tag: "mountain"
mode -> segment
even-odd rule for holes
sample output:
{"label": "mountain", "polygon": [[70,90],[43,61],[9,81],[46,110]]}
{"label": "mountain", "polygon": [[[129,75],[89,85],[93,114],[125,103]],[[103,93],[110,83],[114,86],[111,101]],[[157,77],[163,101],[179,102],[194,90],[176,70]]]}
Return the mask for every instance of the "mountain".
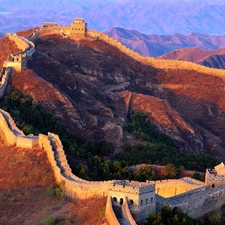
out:
{"label": "mountain", "polygon": [[203,61],[202,62],[201,64],[208,67],[214,68],[225,69],[225,54],[223,55],[212,55],[208,57],[208,58]]}
{"label": "mountain", "polygon": [[189,61],[213,68],[225,69],[225,48],[222,48],[217,50],[211,51],[207,51],[196,48],[184,48],[182,49],[178,49],[158,57],[158,59],[167,59],[178,60]]}
{"label": "mountain", "polygon": [[5,36],[5,34],[0,32],[0,38]]}
{"label": "mountain", "polygon": [[131,112],[137,110],[149,113],[151,122],[155,125],[158,131],[170,136],[178,148],[186,152],[203,152],[217,156],[221,160],[225,160],[225,154],[223,150],[225,146],[224,131],[223,127],[225,114],[223,79],[218,73],[207,72],[207,68],[200,71],[197,66],[192,65],[193,68],[182,69],[178,62],[175,69],[170,68],[170,61],[164,62],[165,68],[159,68],[160,62],[156,61],[152,66],[135,60],[103,40],[90,38],[78,39],[66,38],[58,34],[47,35],[43,29],[36,44],[36,51],[28,65],[28,69],[21,72],[13,73],[8,93],[13,90],[17,90],[29,96],[44,109],[52,114],[68,128],[73,132],[79,133],[84,139],[94,141],[104,139],[112,144],[114,152],[120,151],[125,142],[140,143],[122,128],[127,124]]}
{"label": "mountain", "polygon": [[24,0],[17,1],[13,0],[8,1],[0,0],[0,10],[1,32],[13,32],[36,26],[41,26],[44,21],[55,21],[61,25],[68,24],[76,17],[84,17],[88,23],[90,29],[95,29],[101,31],[107,30],[113,27],[122,27],[128,29],[134,29],[146,34],[170,34],[179,33],[186,34],[190,32],[205,33],[218,35],[219,34],[224,34],[224,28],[223,30],[225,15],[224,16],[225,6],[225,2],[221,0],[170,0],[166,1],[162,0],[140,0],[98,0],[94,1],[90,0],[79,1],[67,0],[63,1],[55,0],[51,1],[41,0],[32,1]]}
{"label": "mountain", "polygon": [[196,33],[192,32],[186,35],[181,34],[177,33],[172,35],[158,35],[154,34],[151,35],[143,34],[135,30],[129,30],[121,28],[113,28],[105,32],[106,34],[115,39],[119,41],[128,47],[138,52],[144,56],[151,56],[156,57],[167,53],[179,48],[196,47],[205,50],[213,50],[225,47],[225,36],[221,35],[217,36],[213,36],[205,34]]}

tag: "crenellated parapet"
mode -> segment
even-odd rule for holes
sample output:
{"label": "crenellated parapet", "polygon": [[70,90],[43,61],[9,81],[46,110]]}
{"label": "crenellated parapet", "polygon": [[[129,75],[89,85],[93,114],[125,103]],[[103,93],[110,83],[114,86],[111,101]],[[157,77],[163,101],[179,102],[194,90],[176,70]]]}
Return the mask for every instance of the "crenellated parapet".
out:
{"label": "crenellated parapet", "polygon": [[6,88],[8,84],[9,77],[11,73],[11,68],[3,68],[0,74],[0,98],[4,95]]}

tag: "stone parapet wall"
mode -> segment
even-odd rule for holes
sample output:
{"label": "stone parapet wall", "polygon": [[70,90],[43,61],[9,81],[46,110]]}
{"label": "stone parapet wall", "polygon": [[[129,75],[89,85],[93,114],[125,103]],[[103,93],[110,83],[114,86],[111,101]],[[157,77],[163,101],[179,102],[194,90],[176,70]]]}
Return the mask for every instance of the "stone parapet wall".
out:
{"label": "stone parapet wall", "polygon": [[39,36],[39,33],[40,29],[37,29],[37,30],[30,35],[31,36],[26,37],[26,39],[34,43],[38,40]]}
{"label": "stone parapet wall", "polygon": [[38,137],[21,136],[18,136],[17,139],[16,145],[17,147],[30,148],[37,147],[39,142],[38,141]]}
{"label": "stone parapet wall", "polygon": [[6,142],[11,145],[15,145],[16,143],[17,137],[9,127],[2,113],[0,113],[0,120],[1,136],[3,136]]}
{"label": "stone parapet wall", "polygon": [[11,145],[15,145],[19,147],[27,148],[31,148],[37,146],[38,146],[38,137],[32,136],[25,136],[23,132],[19,129],[17,127],[14,121],[8,113],[1,109],[0,110],[0,120],[1,134],[4,136],[7,143]]}
{"label": "stone parapet wall", "polygon": [[0,89],[0,98],[2,98],[4,94],[8,83],[9,77],[11,73],[11,68],[3,68],[1,74]]}
{"label": "stone parapet wall", "polygon": [[29,46],[26,41],[25,43],[22,39],[18,38],[18,36],[16,35],[7,34],[7,36],[10,40],[14,42],[18,48],[19,49],[23,51],[24,51],[29,48]]}
{"label": "stone parapet wall", "polygon": [[23,41],[23,42],[27,43],[28,47],[29,48],[25,49],[26,55],[28,59],[28,60],[32,58],[32,56],[35,51],[35,46],[33,42],[28,40],[29,39],[19,36],[17,37]]}
{"label": "stone parapet wall", "polygon": [[5,110],[0,109],[0,113],[2,114],[8,125],[8,126],[13,133],[17,136],[25,136],[25,135],[16,125],[14,121],[8,112],[4,111]]}
{"label": "stone parapet wall", "polygon": [[128,204],[127,198],[125,198],[125,201],[123,205],[122,206],[122,214],[123,218],[127,220],[128,221],[130,225],[137,225],[137,224],[131,214],[129,209]]}
{"label": "stone parapet wall", "polygon": [[112,204],[112,200],[110,196],[108,196],[107,201],[106,207],[105,216],[107,220],[110,225],[120,225],[119,221],[118,221],[116,216],[113,210]]}
{"label": "stone parapet wall", "polygon": [[160,211],[162,207],[166,204],[170,205],[170,207],[178,207],[185,213],[186,213],[193,218],[198,218],[206,214],[211,211],[224,205],[225,201],[225,184],[211,189],[209,186],[207,186],[194,190],[188,192],[174,197],[168,198],[163,198],[159,196],[157,196],[157,211]]}
{"label": "stone parapet wall", "polygon": [[155,184],[156,195],[157,194],[166,198],[178,195],[189,191],[195,189],[205,186],[205,183],[194,179],[188,178],[183,178],[181,179],[173,179],[156,181],[152,181],[148,182],[151,184]]}

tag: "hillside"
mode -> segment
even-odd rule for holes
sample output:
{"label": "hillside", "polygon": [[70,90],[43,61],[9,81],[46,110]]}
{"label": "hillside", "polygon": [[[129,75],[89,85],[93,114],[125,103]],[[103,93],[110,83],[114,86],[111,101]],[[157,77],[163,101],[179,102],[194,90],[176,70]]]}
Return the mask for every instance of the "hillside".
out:
{"label": "hillside", "polygon": [[115,39],[118,40],[126,46],[140,53],[141,55],[146,56],[159,57],[157,56],[165,55],[165,60],[168,53],[175,51],[179,51],[180,48],[198,48],[202,50],[214,50],[225,47],[224,43],[225,39],[225,36],[221,35],[215,36],[195,32],[191,32],[187,34],[175,33],[176,34],[167,35],[147,34],[141,33],[137,30],[130,30],[118,27],[114,27],[109,30],[105,31],[106,34]]}
{"label": "hillside", "polygon": [[0,165],[1,169],[0,174],[0,224],[3,225],[15,224],[34,225],[44,224],[41,221],[45,222],[50,221],[50,216],[56,219],[59,225],[75,224],[79,225],[98,224],[108,224],[104,222],[104,209],[106,202],[105,198],[101,199],[77,200],[73,201],[66,198],[58,192],[58,198],[54,193],[57,187],[54,181],[53,172],[46,155],[42,150],[37,148],[29,149],[23,149],[5,145],[1,139],[0,148]]}
{"label": "hillside", "polygon": [[29,69],[12,75],[12,82],[7,91],[15,89],[30,96],[46,110],[53,114],[73,132],[77,132],[87,140],[99,140],[104,139],[112,143],[115,152],[120,151],[124,143],[130,139],[130,135],[122,129],[129,120],[128,116],[131,111],[137,109],[150,113],[150,120],[156,125],[158,130],[170,136],[174,141],[177,147],[186,152],[202,152],[209,153],[223,160],[225,156],[224,151],[224,131],[222,125],[224,121],[224,108],[222,78],[194,71],[159,69],[148,66],[136,61],[103,41],[90,38],[73,40],[56,35],[47,36],[43,32],[36,44],[36,52],[28,65]]}
{"label": "hillside", "polygon": [[203,65],[208,67],[215,68],[224,69],[225,67],[225,61],[224,57],[225,53],[225,48],[217,49],[219,50],[209,51],[203,50],[196,48],[181,48],[183,49],[178,49],[158,57],[156,58],[161,59],[167,59],[178,60],[189,61]]}
{"label": "hillside", "polygon": [[19,50],[15,44],[10,41],[7,37],[3,37],[5,38],[0,38],[0,53],[1,51],[0,58],[0,68],[2,68],[3,61],[7,59],[8,55],[8,54],[13,53],[15,53],[19,51]]}

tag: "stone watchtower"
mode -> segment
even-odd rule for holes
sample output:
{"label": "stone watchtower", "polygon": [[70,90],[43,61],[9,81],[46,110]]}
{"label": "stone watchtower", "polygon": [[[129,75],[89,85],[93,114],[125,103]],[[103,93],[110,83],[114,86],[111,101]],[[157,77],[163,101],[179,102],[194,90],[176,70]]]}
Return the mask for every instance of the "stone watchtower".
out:
{"label": "stone watchtower", "polygon": [[149,214],[156,211],[155,190],[155,184],[142,183],[133,181],[129,182],[129,181],[124,180],[122,181],[115,181],[115,182],[111,188],[109,188],[109,195],[110,195],[112,199],[112,203],[113,207],[116,212],[121,211],[123,204],[128,203],[128,207],[130,211],[132,216],[136,222],[141,222],[145,220]]}
{"label": "stone watchtower", "polygon": [[27,68],[27,58],[26,53],[20,53],[15,55],[11,54],[9,55],[7,60],[3,62],[3,67],[13,67],[17,72],[21,72],[21,70]]}
{"label": "stone watchtower", "polygon": [[85,23],[83,18],[75,18],[75,20],[71,23],[70,30],[70,34],[76,34],[81,35],[85,37],[86,35],[87,28],[87,24]]}
{"label": "stone watchtower", "polygon": [[214,169],[208,169],[206,170],[205,179],[205,185],[211,185],[212,188],[216,186],[218,186],[224,184],[225,184],[225,165],[222,163],[220,163],[220,164],[214,167]]}

